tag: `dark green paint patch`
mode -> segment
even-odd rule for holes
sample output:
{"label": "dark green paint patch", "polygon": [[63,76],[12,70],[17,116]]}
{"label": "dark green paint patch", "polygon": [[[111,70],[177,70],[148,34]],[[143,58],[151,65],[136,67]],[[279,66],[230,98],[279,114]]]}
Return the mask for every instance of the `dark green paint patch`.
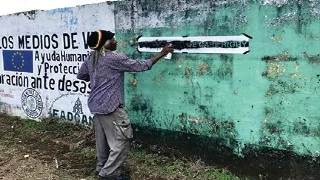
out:
{"label": "dark green paint patch", "polygon": [[220,55],[220,61],[221,63],[218,68],[215,72],[214,74],[217,78],[219,80],[228,80],[232,79],[233,73],[233,56],[227,55]]}
{"label": "dark green paint patch", "polygon": [[186,19],[191,18],[192,20],[192,18],[197,16],[200,15],[201,11],[200,13],[199,10],[192,9],[188,9],[184,11],[184,18]]}
{"label": "dark green paint patch", "polygon": [[297,31],[298,33],[302,33],[302,26],[304,22],[303,22],[302,7],[301,2],[296,1],[298,2],[296,2],[297,6],[297,12],[298,10],[297,16]]}
{"label": "dark green paint patch", "polygon": [[224,143],[229,146],[236,146],[237,142],[236,140],[235,140],[238,135],[237,131],[236,131],[234,122],[230,121],[218,121],[212,118],[213,119],[209,120],[208,125],[210,129],[209,132],[211,133],[210,136],[217,137],[222,137],[220,138],[224,139]]}
{"label": "dark green paint patch", "polygon": [[307,33],[308,31],[307,25],[308,25],[313,22],[314,22],[315,18],[314,15],[315,1],[308,1],[294,0],[290,0],[292,1],[288,1],[280,7],[276,7],[276,17],[274,18],[270,24],[277,27],[282,28],[287,25],[295,25],[295,30],[297,34]]}
{"label": "dark green paint patch", "polygon": [[259,131],[260,132],[260,136],[259,145],[264,146],[272,147],[280,149],[290,150],[294,151],[292,144],[288,143],[287,134],[290,128],[285,122],[289,121],[286,118],[286,116],[282,114],[282,102],[279,103],[281,104],[276,104],[271,107],[265,107],[264,111],[265,117],[264,116],[265,119]]}
{"label": "dark green paint patch", "polygon": [[190,78],[193,74],[193,71],[191,67],[185,67],[184,75],[186,78]]}
{"label": "dark green paint patch", "polygon": [[271,134],[280,134],[284,132],[284,130],[282,126],[282,123],[279,121],[275,123],[266,123],[265,125],[265,129]]}
{"label": "dark green paint patch", "polygon": [[140,119],[138,120],[147,126],[154,127],[156,127],[156,123],[157,122],[153,121],[154,114],[153,109],[151,103],[152,102],[148,99],[143,98],[143,96],[141,95],[133,95],[135,96],[131,97],[130,102],[127,107],[128,111],[129,111],[129,115],[134,115],[132,116]]}
{"label": "dark green paint patch", "polygon": [[293,132],[291,133],[295,134],[299,134],[301,135],[308,136],[310,134],[310,130],[308,126],[305,121],[297,121],[299,122],[294,122],[293,125]]}
{"label": "dark green paint patch", "polygon": [[283,6],[278,7],[276,9],[277,13],[277,17],[280,18],[282,15],[283,10]]}
{"label": "dark green paint patch", "polygon": [[189,117],[186,113],[182,113],[178,116],[179,122],[179,126],[177,130],[183,132],[193,134],[200,134],[201,129],[200,129],[194,121],[190,121],[190,115]]}
{"label": "dark green paint patch", "polygon": [[280,149],[290,151],[294,152],[293,151],[294,149],[292,144],[288,144],[288,140],[287,140],[285,135],[281,134],[275,134],[265,133],[260,136],[259,145],[261,146],[272,147],[276,149]]}
{"label": "dark green paint patch", "polygon": [[266,93],[266,96],[271,96],[279,94],[292,94],[297,92],[300,87],[300,85],[296,82],[281,80],[277,80],[270,84],[270,85]]}
{"label": "dark green paint patch", "polygon": [[233,152],[233,150],[238,148],[237,142],[231,147],[225,145],[224,139],[218,137],[215,138],[175,131],[145,127],[146,126],[132,125],[136,131],[134,141],[153,152],[163,154],[169,157],[174,158],[178,157],[196,160],[200,159],[209,164],[228,169],[239,176],[245,177],[251,179],[312,179],[320,179],[320,157],[304,156],[300,156],[291,151],[283,150],[277,150],[273,148],[262,146],[257,146],[246,144],[242,152],[243,157],[236,156]]}
{"label": "dark green paint patch", "polygon": [[209,109],[207,106],[203,105],[198,105],[198,110],[199,114],[203,117],[205,121],[203,122],[209,129],[209,136],[222,138],[226,144],[232,146],[236,146],[237,143],[235,139],[238,135],[238,133],[236,129],[234,121],[231,119],[219,119],[215,117],[211,114]]}
{"label": "dark green paint patch", "polygon": [[298,59],[299,58],[289,56],[287,53],[282,53],[284,54],[281,54],[273,56],[266,56],[262,57],[262,60],[268,62],[272,62],[287,61],[297,61]]}
{"label": "dark green paint patch", "polygon": [[[268,136],[269,135],[271,134],[276,135],[281,135],[284,131],[283,125],[282,121],[278,120],[279,121],[275,121],[274,116],[279,116],[280,119],[281,117],[282,116],[278,114],[280,109],[276,107],[272,106],[274,107],[266,107],[264,108],[264,112],[266,120],[266,122],[264,122],[262,126],[262,130],[263,134]],[[271,121],[272,120],[274,121]]]}
{"label": "dark green paint patch", "polygon": [[270,107],[265,107],[264,109],[264,113],[266,116],[267,117],[273,113],[273,109]]}
{"label": "dark green paint patch", "polygon": [[305,52],[304,51],[304,56],[308,61],[308,63],[313,64],[320,64],[320,54],[314,55],[309,55]]}
{"label": "dark green paint patch", "polygon": [[209,119],[211,117],[210,112],[208,107],[204,105],[198,105],[199,113],[203,115],[204,115],[205,118]]}
{"label": "dark green paint patch", "polygon": [[291,128],[290,129],[290,134],[298,135],[302,135],[306,137],[314,136],[315,137],[320,137],[320,124],[316,125],[314,124],[310,124],[306,123],[309,122],[304,118],[298,118],[293,124]]}
{"label": "dark green paint patch", "polygon": [[143,111],[150,110],[151,106],[150,107],[149,102],[142,98],[142,96],[136,96],[132,97],[130,105],[130,109],[134,111]]}

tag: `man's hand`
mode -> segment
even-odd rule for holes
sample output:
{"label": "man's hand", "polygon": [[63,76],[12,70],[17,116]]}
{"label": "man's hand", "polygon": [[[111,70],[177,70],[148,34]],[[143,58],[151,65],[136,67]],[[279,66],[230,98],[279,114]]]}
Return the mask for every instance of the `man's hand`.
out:
{"label": "man's hand", "polygon": [[169,53],[173,53],[174,49],[173,51],[173,47],[172,44],[169,44],[164,47],[163,48],[160,53],[161,53],[162,56],[164,56],[168,54]]}
{"label": "man's hand", "polygon": [[158,60],[165,56],[169,53],[172,53],[173,51],[173,49],[172,44],[169,44],[164,47],[163,48],[160,53],[159,53],[151,58],[152,64],[154,64],[158,62]]}

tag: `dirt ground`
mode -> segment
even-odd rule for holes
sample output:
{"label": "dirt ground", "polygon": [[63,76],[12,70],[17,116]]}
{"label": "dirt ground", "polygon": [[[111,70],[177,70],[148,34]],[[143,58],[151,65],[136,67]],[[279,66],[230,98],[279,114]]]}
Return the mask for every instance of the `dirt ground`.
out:
{"label": "dirt ground", "polygon": [[[61,123],[56,120],[44,120],[40,123],[32,120],[25,120],[14,117],[8,117],[1,114],[0,119],[0,179],[9,180],[16,180],[20,179],[25,180],[47,180],[61,179],[64,180],[87,180],[98,179],[94,174],[95,161],[94,136],[93,130],[67,123]],[[135,180],[153,179],[157,180],[168,179],[197,179],[201,180],[208,179],[240,179],[228,171],[228,170],[207,166],[200,160],[196,161],[192,161],[185,159],[177,159],[173,157],[162,156],[161,154],[147,152],[137,144],[133,143],[133,147],[129,155],[128,162],[131,178]]]}
{"label": "dirt ground", "polygon": [[[81,145],[79,144],[84,141],[74,137],[84,137],[86,132],[87,133],[91,132],[75,127],[62,127],[70,125],[64,125],[61,127],[54,127],[54,125],[50,126],[50,122],[42,125],[29,121],[26,123],[18,119],[13,118],[1,117],[0,122],[0,178],[5,180],[28,179],[80,179],[94,179],[94,176],[90,175],[90,167],[94,167],[87,164],[88,163],[94,163],[94,159],[87,161],[86,159],[82,159],[77,162],[77,155],[71,151]],[[73,128],[71,133],[64,132],[63,128],[69,129]],[[84,164],[80,161],[86,161]]]}

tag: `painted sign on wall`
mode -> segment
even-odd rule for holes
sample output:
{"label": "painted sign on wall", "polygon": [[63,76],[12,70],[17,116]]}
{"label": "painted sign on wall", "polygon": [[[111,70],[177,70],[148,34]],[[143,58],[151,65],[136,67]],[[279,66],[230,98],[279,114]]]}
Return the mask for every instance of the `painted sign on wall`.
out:
{"label": "painted sign on wall", "polygon": [[[47,117],[59,118],[64,120],[89,126],[92,125],[92,115],[87,107],[87,97],[90,90],[90,84],[86,82],[75,79],[81,65],[86,58],[89,51],[86,41],[91,31],[99,29],[105,29],[115,32],[113,5],[104,3],[98,6],[94,5],[72,8],[59,9],[48,11],[36,11],[0,17],[0,23],[7,28],[0,29],[0,103],[0,111],[12,115],[17,115],[26,118],[37,119]],[[14,27],[10,24],[16,24]]]}
{"label": "painted sign on wall", "polygon": [[207,36],[175,37],[140,37],[138,40],[138,50],[142,52],[160,52],[162,48],[167,44],[172,44],[175,53],[208,53],[231,54],[245,54],[249,52],[249,41],[252,37],[246,34],[242,34],[238,36]]}

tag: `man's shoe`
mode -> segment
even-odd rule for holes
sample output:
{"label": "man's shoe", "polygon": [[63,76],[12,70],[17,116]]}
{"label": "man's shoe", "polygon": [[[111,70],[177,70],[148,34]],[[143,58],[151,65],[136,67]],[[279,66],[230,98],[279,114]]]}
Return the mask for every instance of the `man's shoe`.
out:
{"label": "man's shoe", "polygon": [[121,175],[117,177],[116,180],[130,180],[130,176],[126,175]]}
{"label": "man's shoe", "polygon": [[101,176],[99,174],[99,178],[97,179],[102,180],[130,180],[130,177],[127,175],[113,176],[105,176],[107,177]]}
{"label": "man's shoe", "polygon": [[108,177],[100,176],[99,174],[98,179],[99,180],[117,180],[115,178],[117,177],[107,176]]}

